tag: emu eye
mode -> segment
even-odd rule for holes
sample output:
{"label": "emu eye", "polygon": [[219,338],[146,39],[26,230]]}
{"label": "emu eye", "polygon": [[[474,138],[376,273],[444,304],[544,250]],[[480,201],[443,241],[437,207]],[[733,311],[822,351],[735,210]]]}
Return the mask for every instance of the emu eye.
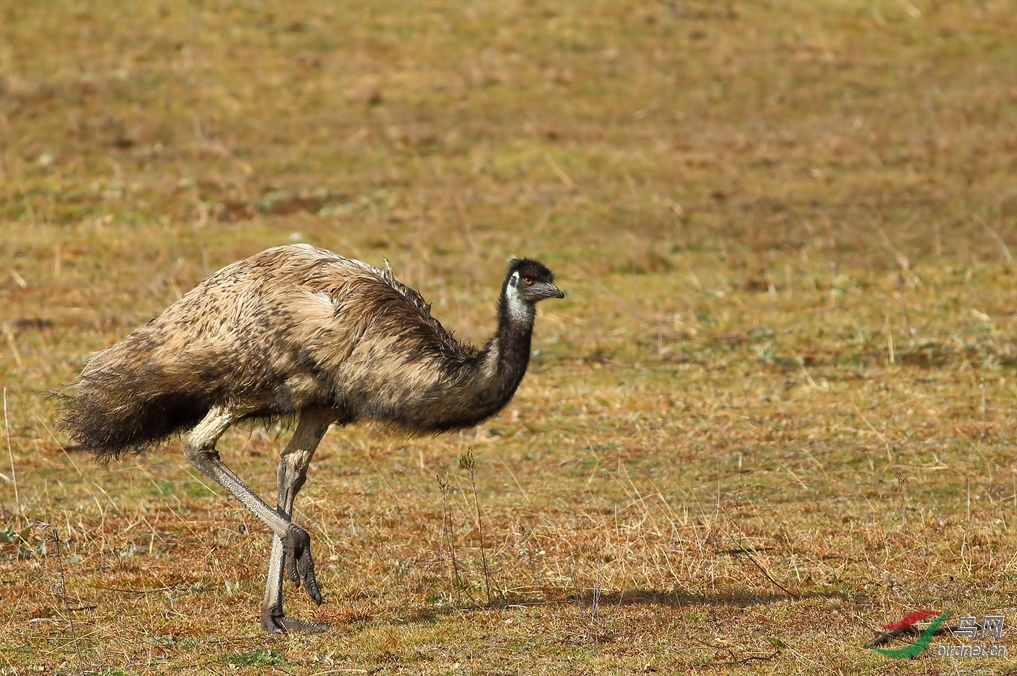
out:
{"label": "emu eye", "polygon": [[523,281],[526,286],[531,286],[533,283],[533,279],[530,277],[526,277]]}

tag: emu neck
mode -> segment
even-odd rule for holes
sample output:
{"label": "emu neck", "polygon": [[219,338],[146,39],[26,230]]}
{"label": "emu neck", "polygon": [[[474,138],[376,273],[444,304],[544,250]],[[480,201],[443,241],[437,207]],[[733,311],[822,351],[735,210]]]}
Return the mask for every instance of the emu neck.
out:
{"label": "emu neck", "polygon": [[486,378],[489,391],[499,399],[499,409],[513,395],[526,370],[530,356],[531,340],[535,314],[535,306],[519,299],[514,288],[506,284],[499,301],[498,310],[498,327],[495,335],[484,348],[481,354],[481,371]]}

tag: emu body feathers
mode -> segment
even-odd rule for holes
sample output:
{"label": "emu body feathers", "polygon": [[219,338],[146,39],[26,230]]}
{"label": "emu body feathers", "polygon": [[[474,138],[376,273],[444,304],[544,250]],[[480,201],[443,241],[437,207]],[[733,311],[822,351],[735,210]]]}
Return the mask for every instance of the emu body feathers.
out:
{"label": "emu body feathers", "polygon": [[[92,357],[61,402],[61,424],[71,438],[103,459],[145,448],[177,432],[191,430],[184,447],[188,460],[253,510],[275,533],[261,624],[269,632],[323,627],[286,618],[282,611],[283,569],[320,604],[307,533],[291,523],[292,505],[318,442],[330,425],[371,420],[422,434],[470,427],[498,412],[511,399],[527,368],[536,301],[561,296],[548,269],[532,259],[516,260],[511,263],[499,300],[497,332],[481,350],[459,343],[432,317],[422,297],[384,270],[306,245],[275,247],[227,266],[198,285],[152,321]],[[295,414],[301,417],[293,438],[281,454],[278,508],[270,508],[221,462],[214,445],[226,428],[244,419]]]}

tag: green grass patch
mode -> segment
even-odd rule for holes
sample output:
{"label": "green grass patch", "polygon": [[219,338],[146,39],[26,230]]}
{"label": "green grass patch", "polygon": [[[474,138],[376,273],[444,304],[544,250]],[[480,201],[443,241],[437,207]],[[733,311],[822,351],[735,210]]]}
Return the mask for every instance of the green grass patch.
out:
{"label": "green grass patch", "polygon": [[228,665],[247,666],[289,666],[290,664],[285,658],[283,653],[273,649],[260,647],[246,652],[240,652],[228,653],[222,656],[222,662]]}

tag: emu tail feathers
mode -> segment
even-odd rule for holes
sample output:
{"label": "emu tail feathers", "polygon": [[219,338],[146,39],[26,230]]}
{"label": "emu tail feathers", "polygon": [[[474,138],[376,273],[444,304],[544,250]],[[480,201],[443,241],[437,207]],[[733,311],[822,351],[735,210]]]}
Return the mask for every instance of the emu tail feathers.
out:
{"label": "emu tail feathers", "polygon": [[211,407],[203,393],[155,386],[162,379],[154,378],[144,369],[133,372],[95,366],[92,362],[67,392],[59,395],[59,424],[74,441],[101,459],[118,458],[127,451],[139,452],[176,433],[196,425]]}

